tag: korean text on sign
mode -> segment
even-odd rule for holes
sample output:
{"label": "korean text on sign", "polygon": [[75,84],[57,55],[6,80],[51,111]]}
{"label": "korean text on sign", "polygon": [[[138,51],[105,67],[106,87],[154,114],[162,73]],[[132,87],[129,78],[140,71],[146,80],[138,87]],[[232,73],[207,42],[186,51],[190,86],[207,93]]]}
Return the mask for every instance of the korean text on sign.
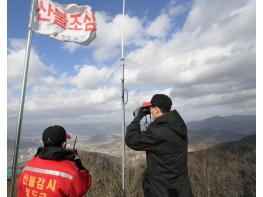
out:
{"label": "korean text on sign", "polygon": [[43,34],[62,41],[69,41],[76,42],[82,44],[88,44],[95,39],[96,23],[95,15],[90,6],[87,5],[83,6],[79,6],[75,4],[64,4],[64,5],[52,2],[51,0],[37,0],[35,15],[33,26],[33,30],[38,33]]}

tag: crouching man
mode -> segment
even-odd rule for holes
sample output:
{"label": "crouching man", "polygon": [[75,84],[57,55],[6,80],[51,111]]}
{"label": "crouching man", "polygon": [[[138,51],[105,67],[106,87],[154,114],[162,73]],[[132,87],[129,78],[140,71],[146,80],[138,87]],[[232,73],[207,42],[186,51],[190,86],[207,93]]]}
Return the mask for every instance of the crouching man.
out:
{"label": "crouching man", "polygon": [[70,137],[62,126],[55,125],[57,126],[51,126],[44,130],[42,137],[44,147],[40,147],[37,152],[37,153],[33,159],[26,163],[22,171],[19,176],[18,181],[18,197],[34,196],[49,197],[60,197],[64,196],[73,197],[80,197],[84,195],[88,190],[91,184],[91,176],[88,170],[83,166],[81,161],[78,155],[74,151],[66,149],[66,140]]}

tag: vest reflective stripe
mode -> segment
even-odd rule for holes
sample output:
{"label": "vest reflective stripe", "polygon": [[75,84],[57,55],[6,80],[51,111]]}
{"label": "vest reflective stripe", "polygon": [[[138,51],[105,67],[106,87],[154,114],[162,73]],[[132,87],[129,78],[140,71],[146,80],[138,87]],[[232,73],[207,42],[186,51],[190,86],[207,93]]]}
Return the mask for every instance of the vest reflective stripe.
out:
{"label": "vest reflective stripe", "polygon": [[40,173],[45,174],[58,176],[72,180],[73,178],[73,176],[67,173],[59,171],[54,170],[50,170],[46,169],[38,168],[27,166],[22,170],[24,171],[28,171]]}

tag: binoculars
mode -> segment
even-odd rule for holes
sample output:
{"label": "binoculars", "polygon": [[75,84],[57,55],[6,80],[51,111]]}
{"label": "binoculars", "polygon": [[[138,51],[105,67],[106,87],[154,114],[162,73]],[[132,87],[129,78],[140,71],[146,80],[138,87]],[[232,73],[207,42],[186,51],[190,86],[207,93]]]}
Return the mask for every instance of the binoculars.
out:
{"label": "binoculars", "polygon": [[145,114],[146,115],[150,114],[150,107],[148,106],[146,107],[140,107],[136,109],[133,113],[133,116],[137,116],[138,113],[141,108],[143,108],[143,111]]}

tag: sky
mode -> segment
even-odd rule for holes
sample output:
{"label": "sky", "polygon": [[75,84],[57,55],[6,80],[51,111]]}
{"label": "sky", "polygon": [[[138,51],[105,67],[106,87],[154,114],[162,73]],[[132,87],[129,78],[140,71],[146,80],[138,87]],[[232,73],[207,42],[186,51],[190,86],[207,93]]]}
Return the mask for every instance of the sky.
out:
{"label": "sky", "polygon": [[[126,13],[124,19],[125,25],[124,29],[125,85],[129,92],[129,99],[126,105],[126,121],[127,125],[132,119],[132,111],[157,93],[163,93],[169,95],[173,102],[173,109],[177,109],[186,122],[203,119],[213,116],[256,115],[256,11],[255,0],[212,0],[181,0],[158,0],[154,1],[146,0],[126,0]],[[38,34],[33,34],[23,125],[23,132],[41,132],[49,125],[59,124],[72,131],[121,132],[121,69],[120,65],[121,47],[122,0],[91,0],[84,2],[92,7],[95,12],[97,24],[97,38],[88,46],[83,46],[72,43],[60,42]],[[8,134],[15,133],[19,108],[24,61],[31,1],[22,1],[8,0],[7,5],[7,126]],[[75,3],[82,6],[84,1],[63,0],[56,0],[57,3]]]}

